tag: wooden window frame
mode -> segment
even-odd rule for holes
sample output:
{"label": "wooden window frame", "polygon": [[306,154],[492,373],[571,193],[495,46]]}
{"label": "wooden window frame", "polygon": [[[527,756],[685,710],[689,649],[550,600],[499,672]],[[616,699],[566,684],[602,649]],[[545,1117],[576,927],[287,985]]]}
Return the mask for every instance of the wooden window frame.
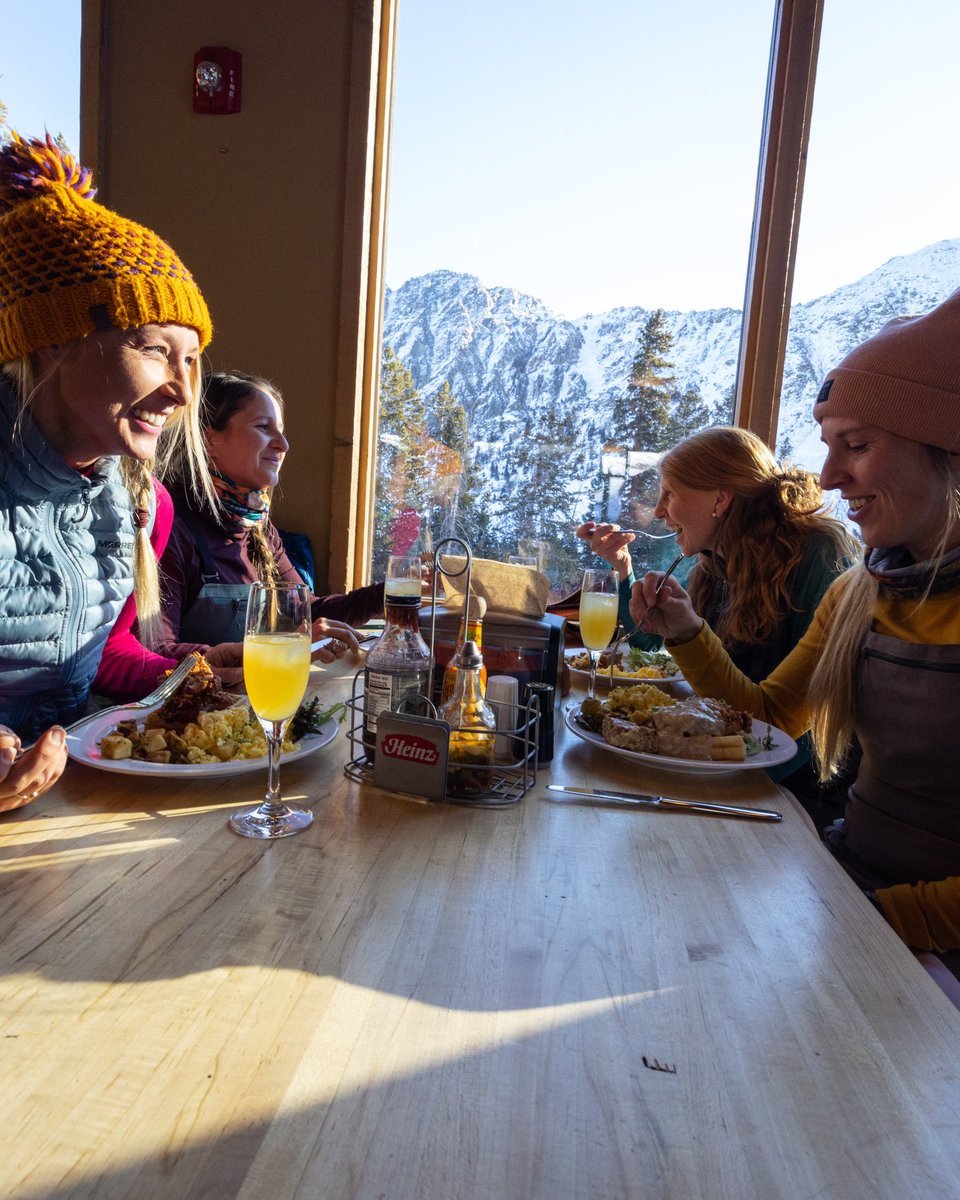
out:
{"label": "wooden window frame", "polygon": [[737,379],[735,422],[753,431],[771,447],[775,447],[790,309],[824,0],[778,0],[775,12],[742,327]]}

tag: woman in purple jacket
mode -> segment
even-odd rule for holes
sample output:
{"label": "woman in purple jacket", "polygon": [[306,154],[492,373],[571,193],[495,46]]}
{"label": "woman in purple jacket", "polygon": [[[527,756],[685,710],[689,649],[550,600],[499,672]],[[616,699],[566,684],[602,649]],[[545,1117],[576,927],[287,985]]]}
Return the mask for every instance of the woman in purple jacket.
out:
{"label": "woman in purple jacket", "polygon": [[[248,586],[257,579],[301,580],[269,515],[270,500],[289,446],[283,431],[282,399],[276,388],[265,380],[237,372],[212,374],[205,379],[200,417],[215,494],[207,496],[199,480],[191,480],[188,470],[176,470],[166,481],[173,499],[175,516],[170,538],[161,558],[162,588],[163,652],[175,657],[216,644],[242,641]],[[346,594],[313,598],[314,638],[333,635],[334,640],[320,655],[328,661],[359,645],[352,627],[383,613],[384,591],[382,582]]]}

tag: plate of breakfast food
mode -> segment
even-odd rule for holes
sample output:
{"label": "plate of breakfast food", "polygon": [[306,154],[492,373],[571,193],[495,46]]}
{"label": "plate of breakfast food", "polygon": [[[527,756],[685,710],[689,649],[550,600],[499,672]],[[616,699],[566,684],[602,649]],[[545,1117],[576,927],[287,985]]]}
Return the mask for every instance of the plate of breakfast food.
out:
{"label": "plate of breakfast food", "polygon": [[[112,708],[90,718],[66,737],[68,753],[74,760],[102,770],[131,775],[191,779],[233,776],[267,768],[267,747],[265,733],[244,698],[224,691],[208,665],[202,659],[171,697],[149,709],[130,707]],[[286,765],[316,752],[335,740],[346,706],[339,704],[323,708],[317,698],[303,704],[287,727],[281,762]]]}
{"label": "plate of breakfast food", "polygon": [[567,727],[577,738],[620,756],[661,768],[697,772],[721,772],[740,769],[770,768],[790,760],[798,749],[790,735],[718,700],[694,696],[678,699],[650,683],[612,688],[606,700],[590,699],[567,707],[564,714]]}
{"label": "plate of breakfast food", "polygon": [[[678,665],[667,650],[645,651],[635,647],[627,647],[619,650],[613,665],[612,682],[616,684],[646,682],[661,685],[671,685],[685,682]],[[590,664],[587,650],[566,650],[565,657],[566,663],[572,675],[588,680],[590,675]],[[611,653],[604,650],[599,656],[596,680],[611,682]]]}

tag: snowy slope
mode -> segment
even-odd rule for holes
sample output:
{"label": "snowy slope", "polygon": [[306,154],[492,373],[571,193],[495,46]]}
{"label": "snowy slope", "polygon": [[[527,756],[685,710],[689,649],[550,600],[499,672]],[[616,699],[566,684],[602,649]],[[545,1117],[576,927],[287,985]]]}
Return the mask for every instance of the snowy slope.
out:
{"label": "snowy slope", "polygon": [[[509,288],[486,288],[476,277],[438,270],[387,293],[383,338],[410,370],[420,391],[428,397],[447,380],[469,415],[481,471],[528,415],[538,418],[549,409],[577,419],[577,447],[569,463],[571,486],[594,476],[598,465],[598,441],[607,425],[614,397],[625,388],[638,336],[651,310],[626,307],[569,321],[559,317],[540,301]],[[780,434],[794,461],[816,468],[822,460],[818,432],[809,411],[824,374],[849,350],[894,316],[928,310],[960,285],[960,239],[940,242],[906,256],[896,257],[860,280],[793,309],[781,400]],[[667,313],[674,341],[671,353],[678,388],[695,385],[711,404],[728,396],[734,381],[739,345],[740,312],[730,309]]]}

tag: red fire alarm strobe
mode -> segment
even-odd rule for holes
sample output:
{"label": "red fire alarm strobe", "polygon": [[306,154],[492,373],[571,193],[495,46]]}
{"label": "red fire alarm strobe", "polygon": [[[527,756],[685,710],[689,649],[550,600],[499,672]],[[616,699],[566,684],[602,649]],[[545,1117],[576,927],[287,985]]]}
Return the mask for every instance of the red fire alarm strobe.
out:
{"label": "red fire alarm strobe", "polygon": [[239,113],[241,104],[241,75],[242,57],[240,52],[221,46],[199,48],[194,57],[193,107],[195,112],[214,115]]}

